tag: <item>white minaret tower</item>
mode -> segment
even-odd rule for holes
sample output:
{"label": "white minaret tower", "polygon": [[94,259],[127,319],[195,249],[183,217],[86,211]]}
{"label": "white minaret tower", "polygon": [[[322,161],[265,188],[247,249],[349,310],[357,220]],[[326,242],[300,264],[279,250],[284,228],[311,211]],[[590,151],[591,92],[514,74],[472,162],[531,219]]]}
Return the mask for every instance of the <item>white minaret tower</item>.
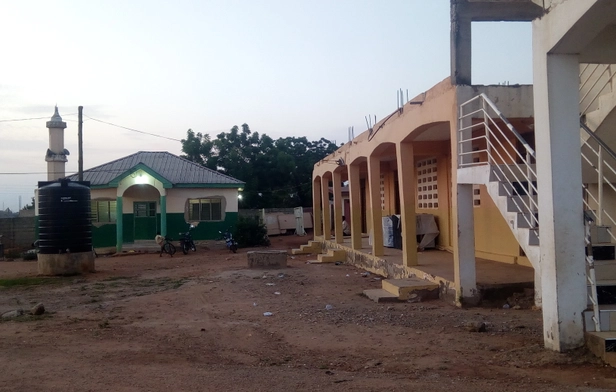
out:
{"label": "white minaret tower", "polygon": [[50,120],[45,124],[49,131],[49,147],[47,151],[45,159],[47,163],[48,177],[48,181],[54,181],[65,177],[65,164],[70,151],[64,149],[64,129],[67,127],[66,122],[63,122],[61,117],[58,112],[58,108],[56,105],[54,114]]}

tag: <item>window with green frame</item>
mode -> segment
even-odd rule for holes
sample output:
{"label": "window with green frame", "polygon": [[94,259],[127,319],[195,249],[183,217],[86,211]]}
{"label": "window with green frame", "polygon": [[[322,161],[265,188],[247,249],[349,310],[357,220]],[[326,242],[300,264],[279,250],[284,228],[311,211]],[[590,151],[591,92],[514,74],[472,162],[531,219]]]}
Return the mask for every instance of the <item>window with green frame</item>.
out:
{"label": "window with green frame", "polygon": [[116,201],[114,200],[101,201],[93,200],[91,203],[91,209],[92,223],[111,223],[116,222]]}
{"label": "window with green frame", "polygon": [[189,221],[221,221],[223,218],[222,198],[199,198],[197,199],[189,199]]}

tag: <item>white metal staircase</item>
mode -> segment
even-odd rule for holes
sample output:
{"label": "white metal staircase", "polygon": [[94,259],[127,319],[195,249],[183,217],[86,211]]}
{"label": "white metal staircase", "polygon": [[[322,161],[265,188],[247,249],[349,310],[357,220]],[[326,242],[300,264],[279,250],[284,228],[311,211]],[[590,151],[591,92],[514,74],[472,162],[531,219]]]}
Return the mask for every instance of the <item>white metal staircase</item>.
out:
{"label": "white metal staircase", "polygon": [[[535,158],[535,152],[484,93],[460,105],[460,122],[458,140],[458,182],[485,185],[488,193],[498,208],[534,268],[538,271],[540,260],[540,233],[539,226]],[[582,137],[582,156],[596,175],[593,186],[584,185],[585,196],[582,201],[588,217],[587,222],[598,223],[594,228],[594,233],[603,233],[602,237],[612,236],[609,241],[604,239],[596,242],[608,242],[607,246],[613,246],[611,238],[615,238],[610,225],[616,226],[616,221],[604,207],[604,182],[616,195],[616,188],[609,179],[613,177],[616,181],[616,155],[601,140],[582,124],[584,132],[588,132],[587,138]],[[595,331],[601,330],[595,271],[594,249],[590,235],[592,231],[588,228],[587,275],[589,286],[588,302],[593,308],[592,319]],[[606,158],[611,158],[614,162],[611,166]],[[609,220],[609,225],[603,225],[604,220]],[[616,263],[611,264],[616,272]]]}
{"label": "white metal staircase", "polygon": [[[584,314],[588,342],[591,350],[616,367],[616,262],[613,254],[616,241],[616,211],[616,195],[616,154],[585,123],[590,118],[593,124],[604,120],[616,105],[616,94],[612,84],[616,75],[611,65],[582,65],[581,70],[580,104],[581,114],[581,150],[583,166],[583,199],[585,215],[587,255],[588,302],[589,308]],[[537,272],[540,264],[540,240],[535,159],[535,152],[486,95],[482,94],[460,105],[458,144],[458,183],[484,185],[534,268]]]}
{"label": "white metal staircase", "polygon": [[[484,93],[460,105],[460,122],[458,140],[458,183],[485,185],[487,190],[534,268],[538,269],[540,259],[537,190],[536,183],[535,152]],[[514,143],[515,139],[523,148],[521,152]]]}

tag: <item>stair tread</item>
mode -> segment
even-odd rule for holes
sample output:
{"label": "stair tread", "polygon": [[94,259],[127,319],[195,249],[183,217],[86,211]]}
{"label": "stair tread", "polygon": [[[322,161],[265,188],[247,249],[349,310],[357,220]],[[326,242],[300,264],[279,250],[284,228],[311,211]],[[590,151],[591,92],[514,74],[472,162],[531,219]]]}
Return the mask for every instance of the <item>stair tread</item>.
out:
{"label": "stair tread", "polygon": [[398,301],[398,296],[391,293],[383,289],[368,289],[363,291],[364,295],[375,302],[393,302]]}
{"label": "stair tread", "polygon": [[[616,304],[601,304],[597,306],[599,306],[599,310],[607,312],[616,311]],[[593,312],[593,309],[591,308],[587,309],[583,312]]]}
{"label": "stair tread", "polygon": [[593,335],[603,339],[616,339],[616,331],[603,331],[599,332],[595,331],[588,331],[584,333],[588,334]]}
{"label": "stair tread", "polygon": [[402,288],[418,288],[416,289],[423,288],[437,288],[438,284],[421,279],[417,278],[408,278],[404,279],[386,279],[382,282],[387,283],[395,287]]}

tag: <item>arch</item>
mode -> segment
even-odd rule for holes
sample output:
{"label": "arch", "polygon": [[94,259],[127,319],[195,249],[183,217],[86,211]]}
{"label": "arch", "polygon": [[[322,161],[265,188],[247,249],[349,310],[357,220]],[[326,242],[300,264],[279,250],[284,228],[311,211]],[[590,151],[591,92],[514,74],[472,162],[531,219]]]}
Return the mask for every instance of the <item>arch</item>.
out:
{"label": "arch", "polygon": [[363,163],[367,162],[367,157],[363,156],[359,156],[352,160],[352,161],[346,164],[351,165],[360,165]]}
{"label": "arch", "polygon": [[[116,187],[116,251],[121,252],[124,239],[124,213],[132,214],[133,221],[127,220],[127,224],[131,222],[134,234],[135,230],[135,215],[134,206],[137,205],[141,214],[145,208],[145,215],[150,221],[147,223],[140,221],[148,230],[144,230],[143,236],[148,236],[152,226],[154,229],[154,233],[159,232],[165,237],[167,226],[166,193],[166,180],[150,170],[145,169],[145,165],[126,172],[115,180]],[[125,206],[124,200],[126,197],[134,203]],[[158,227],[157,220],[157,214],[160,214],[160,227]],[[146,203],[155,203],[156,211],[151,210],[152,205]]]}
{"label": "arch", "polygon": [[438,121],[436,122],[426,123],[416,128],[407,135],[401,142],[424,141],[440,141],[449,140],[451,137],[451,125],[450,121]]}
{"label": "arch", "polygon": [[166,196],[166,187],[165,180],[161,178],[160,179],[151,174],[142,168],[126,173],[121,177],[114,181],[117,186],[117,197],[122,197],[125,191],[129,188],[136,185],[149,185],[157,189],[161,197],[162,196]]}
{"label": "arch", "polygon": [[396,154],[396,144],[392,142],[386,142],[380,144],[373,149],[369,157],[377,157],[381,160],[395,160]]}

